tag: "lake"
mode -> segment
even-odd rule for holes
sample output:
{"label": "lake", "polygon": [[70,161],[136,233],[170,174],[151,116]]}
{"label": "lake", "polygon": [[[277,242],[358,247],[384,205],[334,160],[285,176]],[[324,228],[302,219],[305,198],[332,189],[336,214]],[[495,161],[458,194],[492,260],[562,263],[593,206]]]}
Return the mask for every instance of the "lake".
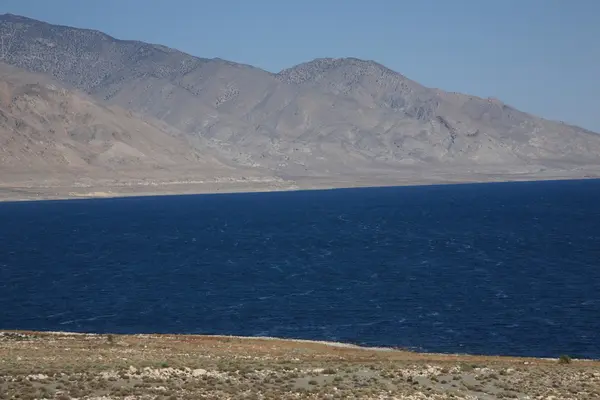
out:
{"label": "lake", "polygon": [[562,354],[600,359],[600,180],[477,184],[314,191],[0,203],[0,329],[130,333],[185,333],[265,336],[339,341],[372,346],[394,346],[429,352],[495,354],[552,357]]}

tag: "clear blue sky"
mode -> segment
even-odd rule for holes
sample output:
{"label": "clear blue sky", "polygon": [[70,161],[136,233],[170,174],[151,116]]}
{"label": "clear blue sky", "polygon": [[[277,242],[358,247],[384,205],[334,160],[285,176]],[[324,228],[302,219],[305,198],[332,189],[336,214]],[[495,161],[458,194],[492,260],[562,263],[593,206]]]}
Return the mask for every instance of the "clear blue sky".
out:
{"label": "clear blue sky", "polygon": [[60,24],[97,29],[121,39],[134,39],[167,45],[201,57],[217,57],[254,65],[272,72],[319,57],[355,57],[375,60],[425,85],[487,97],[496,97],[520,109],[548,118],[566,121],[600,132],[600,0],[354,0],[217,0],[0,0],[0,13],[8,12]]}

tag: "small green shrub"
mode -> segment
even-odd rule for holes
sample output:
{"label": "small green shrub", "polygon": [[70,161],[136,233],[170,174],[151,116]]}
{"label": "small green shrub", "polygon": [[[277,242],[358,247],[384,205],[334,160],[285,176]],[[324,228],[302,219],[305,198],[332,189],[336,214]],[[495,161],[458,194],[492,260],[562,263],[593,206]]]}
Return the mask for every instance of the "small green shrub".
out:
{"label": "small green shrub", "polygon": [[572,358],[570,356],[566,355],[561,355],[558,360],[558,363],[561,364],[569,364],[572,362]]}
{"label": "small green shrub", "polygon": [[475,368],[476,366],[473,364],[463,364],[459,367],[461,367],[461,371],[466,372],[472,372]]}

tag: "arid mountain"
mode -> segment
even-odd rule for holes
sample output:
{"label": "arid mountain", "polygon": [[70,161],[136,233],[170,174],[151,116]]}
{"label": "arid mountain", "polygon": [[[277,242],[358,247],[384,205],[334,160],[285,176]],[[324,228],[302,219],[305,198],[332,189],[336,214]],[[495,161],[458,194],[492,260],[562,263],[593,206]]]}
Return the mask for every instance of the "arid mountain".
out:
{"label": "arid mountain", "polygon": [[[456,172],[457,179],[467,179],[475,172],[490,174],[533,174],[551,171],[572,171],[600,165],[600,135],[572,126],[539,118],[517,110],[495,99],[484,99],[425,87],[375,62],[355,59],[318,59],[274,74],[254,67],[216,59],[202,59],[163,46],[115,39],[101,32],[54,25],[9,14],[0,16],[0,60],[29,71],[47,74],[67,85],[80,89],[96,99],[162,121],[175,131],[184,132],[198,154],[211,154],[243,169],[294,179],[310,177],[344,177],[343,182],[351,182],[353,177],[364,179],[418,173],[426,176],[429,171]],[[188,165],[189,157],[182,156],[177,163]]]}
{"label": "arid mountain", "polygon": [[31,73],[0,63],[0,166],[3,181],[35,176],[57,180],[62,177],[119,178],[133,177],[138,178],[183,174],[192,172],[197,175],[229,174],[231,169],[222,164],[208,152],[204,154],[190,146],[185,136],[163,123],[149,119],[143,120],[131,112],[116,106],[104,106],[88,96],[75,90],[68,90],[46,76]]}

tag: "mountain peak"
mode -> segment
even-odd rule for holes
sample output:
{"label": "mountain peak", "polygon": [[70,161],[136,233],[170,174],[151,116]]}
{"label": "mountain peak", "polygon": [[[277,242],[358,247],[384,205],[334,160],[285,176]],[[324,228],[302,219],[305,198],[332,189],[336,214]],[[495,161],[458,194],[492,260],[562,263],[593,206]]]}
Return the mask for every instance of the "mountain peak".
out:
{"label": "mountain peak", "polygon": [[23,16],[10,13],[3,13],[5,14],[0,14],[0,19],[6,19],[21,20],[36,21],[32,19],[24,16]]}
{"label": "mountain peak", "polygon": [[351,57],[346,57],[342,58],[317,58],[311,61],[305,62],[281,71],[277,75],[278,79],[287,83],[300,84],[307,82],[317,82],[324,78],[331,72],[343,70],[342,73],[346,75],[352,75],[356,77],[375,74],[384,75],[394,75],[404,78],[402,75],[372,60],[367,60]]}

